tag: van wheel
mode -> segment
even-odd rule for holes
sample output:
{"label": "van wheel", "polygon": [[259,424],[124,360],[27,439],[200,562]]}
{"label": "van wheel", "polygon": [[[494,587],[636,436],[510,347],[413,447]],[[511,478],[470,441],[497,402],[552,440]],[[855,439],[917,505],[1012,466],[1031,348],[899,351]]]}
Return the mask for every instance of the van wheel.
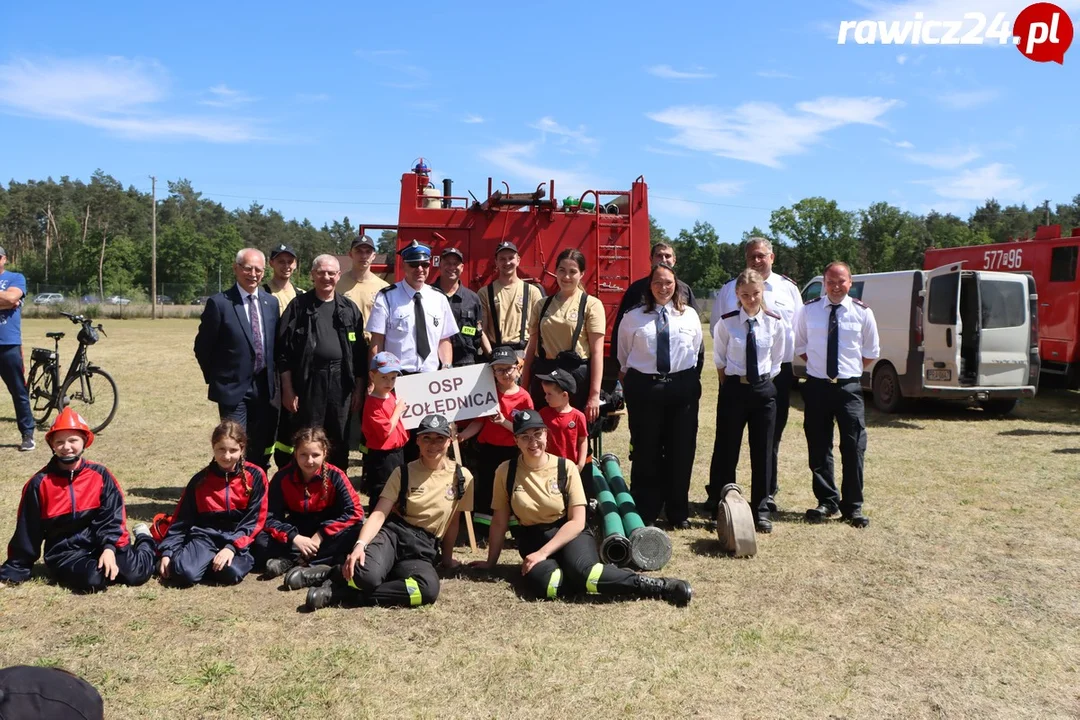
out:
{"label": "van wheel", "polygon": [[883,363],[875,370],[872,386],[872,393],[874,405],[879,411],[887,413],[894,413],[901,409],[904,401],[897,372],[891,364]]}
{"label": "van wheel", "polygon": [[987,414],[998,416],[1003,416],[1012,412],[1018,403],[1018,398],[1000,398],[983,401],[979,404]]}

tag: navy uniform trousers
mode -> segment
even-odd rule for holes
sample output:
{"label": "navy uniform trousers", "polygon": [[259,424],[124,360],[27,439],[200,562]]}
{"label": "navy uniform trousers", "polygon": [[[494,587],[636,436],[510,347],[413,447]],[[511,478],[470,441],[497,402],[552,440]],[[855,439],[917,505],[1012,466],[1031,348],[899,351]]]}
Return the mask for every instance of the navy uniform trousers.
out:
{"label": "navy uniform trousers", "polygon": [[[76,591],[85,592],[101,591],[111,583],[97,566],[100,556],[100,551],[91,552],[85,549],[73,549],[51,560],[46,566],[49,573],[58,584]],[[141,536],[133,544],[115,550],[116,563],[119,569],[119,574],[114,582],[132,586],[142,585],[151,577],[155,569],[156,555],[156,545],[151,537]]]}
{"label": "navy uniform trousers", "polygon": [[[601,562],[597,550],[595,537],[589,527],[545,560],[535,565],[525,576],[525,582],[529,590],[539,598],[553,599],[567,595],[639,595],[637,573]],[[519,553],[522,559],[542,548],[557,533],[563,522],[549,524],[526,526],[518,524],[512,534],[518,544]]]}
{"label": "navy uniform trousers", "polygon": [[[809,465],[813,478],[813,490],[819,504],[839,511],[846,517],[863,506],[863,464],[867,441],[865,422],[865,409],[860,378],[852,378],[836,382],[808,377],[803,390],[804,406],[804,430],[808,445]],[[839,494],[834,481],[833,438],[834,420],[840,432],[840,451],[843,465],[842,486]]]}
{"label": "navy uniform trousers", "polygon": [[211,567],[214,556],[223,548],[218,546],[218,541],[201,532],[198,528],[194,528],[182,544],[172,556],[169,570],[170,578],[175,585],[190,586],[206,580],[216,584],[230,585],[240,583],[254,567],[254,557],[248,550],[237,550],[231,564],[223,567],[220,571],[214,572]]}
{"label": "navy uniform trousers", "polygon": [[[358,523],[322,541],[317,556],[307,561],[307,565],[340,565],[357,542],[362,525]],[[301,563],[301,555],[291,543],[282,543],[272,537],[268,531],[264,530],[257,535],[250,551],[255,559],[255,567],[260,571],[264,569],[268,560],[277,558],[290,560],[297,564]]]}

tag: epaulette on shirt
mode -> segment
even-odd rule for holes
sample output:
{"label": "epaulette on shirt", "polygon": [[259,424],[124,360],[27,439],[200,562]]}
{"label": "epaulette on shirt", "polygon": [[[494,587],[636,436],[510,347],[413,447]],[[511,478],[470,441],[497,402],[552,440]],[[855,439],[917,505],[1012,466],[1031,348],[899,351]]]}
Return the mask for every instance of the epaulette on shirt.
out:
{"label": "epaulette on shirt", "polygon": [[764,309],[765,314],[772,317],[776,319],[782,319],[782,317],[777,313],[773,311],[766,309]]}
{"label": "epaulette on shirt", "polygon": [[721,319],[726,319],[728,318],[737,316],[739,314],[739,310],[735,310],[727,313],[722,314]]}
{"label": "epaulette on shirt", "polygon": [[794,280],[787,276],[780,273],[780,277],[797,286],[797,284]]}
{"label": "epaulette on shirt", "polygon": [[869,306],[865,303],[859,299],[852,297],[851,299],[853,303],[854,303],[859,306],[864,308],[868,308]]}
{"label": "epaulette on shirt", "polygon": [[396,284],[390,284],[385,287],[381,288],[378,292],[382,294],[389,294],[396,286]]}
{"label": "epaulette on shirt", "polygon": [[813,303],[818,302],[822,299],[822,295],[818,297],[814,298],[805,302],[804,305],[808,305]]}

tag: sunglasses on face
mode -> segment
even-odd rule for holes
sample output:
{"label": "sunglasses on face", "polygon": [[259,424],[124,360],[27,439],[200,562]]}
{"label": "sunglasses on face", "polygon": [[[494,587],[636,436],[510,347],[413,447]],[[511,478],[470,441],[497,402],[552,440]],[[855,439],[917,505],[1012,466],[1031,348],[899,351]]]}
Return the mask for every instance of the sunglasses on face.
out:
{"label": "sunglasses on face", "polygon": [[430,269],[430,262],[420,262],[418,263],[407,263],[408,267],[415,269],[419,268],[422,269]]}

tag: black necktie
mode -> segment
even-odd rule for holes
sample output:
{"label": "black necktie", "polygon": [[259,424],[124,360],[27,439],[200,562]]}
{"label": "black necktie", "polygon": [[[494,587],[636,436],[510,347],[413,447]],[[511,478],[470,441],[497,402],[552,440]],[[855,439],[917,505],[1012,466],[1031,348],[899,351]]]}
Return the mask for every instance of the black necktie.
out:
{"label": "black necktie", "polygon": [[658,373],[663,374],[669,373],[671,369],[670,340],[669,326],[666,308],[662,307],[658,309],[658,316],[656,321],[657,329],[657,356],[656,363]]}
{"label": "black necktie", "polygon": [[828,328],[827,355],[827,374],[830,379],[836,379],[839,374],[839,337],[837,311],[840,305],[834,304],[831,307]]}
{"label": "black necktie", "polygon": [[758,362],[755,330],[756,320],[748,318],[747,322],[748,328],[746,338],[746,362],[747,378],[750,383],[755,384],[759,383],[760,377]]}
{"label": "black necktie", "polygon": [[416,292],[413,297],[415,320],[415,341],[417,353],[422,363],[427,358],[430,353],[430,347],[426,319],[426,315],[422,303],[420,292]]}

